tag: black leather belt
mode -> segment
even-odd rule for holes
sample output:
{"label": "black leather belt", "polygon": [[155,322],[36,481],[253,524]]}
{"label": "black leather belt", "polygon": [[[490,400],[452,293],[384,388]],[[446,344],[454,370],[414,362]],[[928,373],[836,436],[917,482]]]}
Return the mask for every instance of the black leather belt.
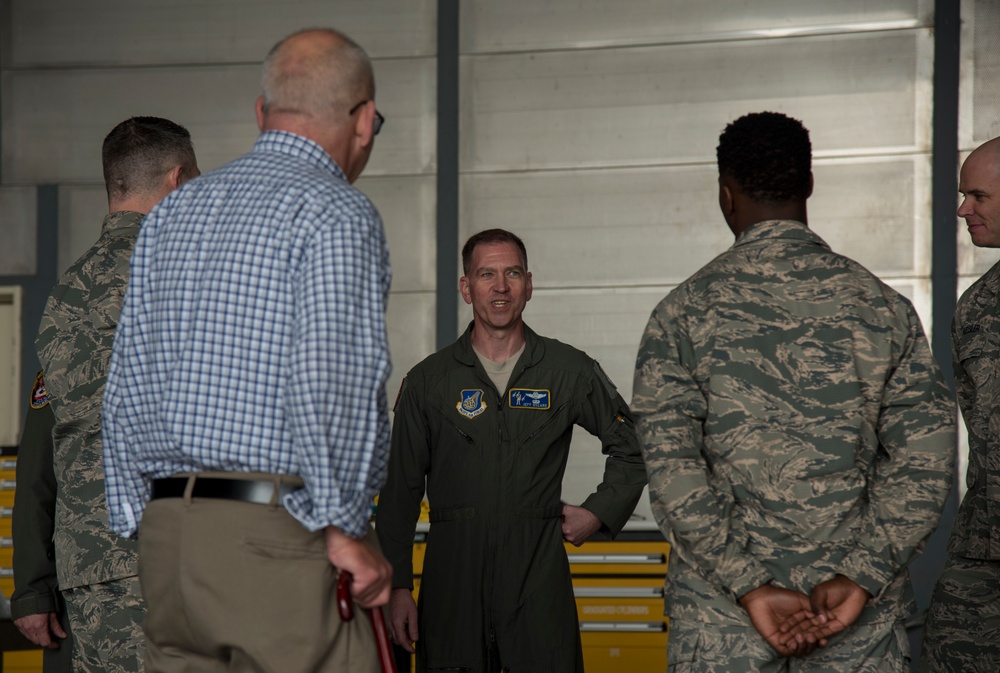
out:
{"label": "black leather belt", "polygon": [[[278,504],[281,505],[281,498],[301,487],[285,483],[280,484],[267,480],[247,480],[206,477],[195,477],[192,493],[192,498],[205,498],[226,499],[266,505],[271,504],[276,488],[278,489]],[[191,477],[172,477],[152,480],[150,500],[162,498],[178,498],[183,497]]]}

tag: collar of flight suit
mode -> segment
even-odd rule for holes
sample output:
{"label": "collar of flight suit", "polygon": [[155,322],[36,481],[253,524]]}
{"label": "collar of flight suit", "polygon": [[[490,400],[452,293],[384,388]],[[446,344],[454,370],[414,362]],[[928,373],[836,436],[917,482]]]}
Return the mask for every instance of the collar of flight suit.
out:
{"label": "collar of flight suit", "polygon": [[[524,323],[525,348],[520,360],[511,375],[511,380],[526,367],[536,364],[542,359],[545,349],[544,341]],[[455,343],[452,350],[454,358],[467,366],[481,367],[471,341],[471,334],[475,324],[471,321],[466,330]]]}

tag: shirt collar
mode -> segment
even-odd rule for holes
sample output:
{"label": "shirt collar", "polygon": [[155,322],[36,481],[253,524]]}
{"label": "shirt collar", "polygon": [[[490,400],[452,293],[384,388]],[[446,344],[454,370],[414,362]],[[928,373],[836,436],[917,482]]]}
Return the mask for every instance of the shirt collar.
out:
{"label": "shirt collar", "polygon": [[138,228],[142,220],[145,216],[140,213],[132,211],[116,211],[105,216],[101,229],[102,235],[106,233],[123,234],[127,234],[132,230]]}
{"label": "shirt collar", "polygon": [[291,132],[280,130],[270,130],[262,133],[258,138],[253,148],[253,152],[274,152],[302,159],[315,166],[331,173],[343,180],[347,180],[346,176],[330,155],[317,143],[303,136]]}
{"label": "shirt collar", "polygon": [[734,244],[734,248],[754,243],[758,241],[776,239],[791,239],[814,244],[830,250],[829,245],[803,223],[792,220],[767,220],[752,225],[743,231]]}

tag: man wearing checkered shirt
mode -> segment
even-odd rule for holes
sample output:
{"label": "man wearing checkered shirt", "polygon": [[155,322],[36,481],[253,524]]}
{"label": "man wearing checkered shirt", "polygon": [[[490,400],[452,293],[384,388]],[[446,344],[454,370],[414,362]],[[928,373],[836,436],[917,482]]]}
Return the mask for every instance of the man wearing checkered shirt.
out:
{"label": "man wearing checkered shirt", "polygon": [[154,210],[143,225],[132,262],[132,276],[115,341],[104,406],[106,484],[111,528],[127,537],[139,534],[140,578],[147,606],[147,671],[368,671],[379,666],[368,620],[341,622],[332,606],[339,570],[353,573],[353,599],[365,608],[387,602],[391,569],[369,539],[370,502],[384,480],[388,449],[388,419],[384,385],[390,370],[384,315],[391,274],[381,219],[371,202],[351,185],[364,169],[383,118],[375,109],[373,68],[365,52],[347,36],[332,30],[306,30],[280,41],[265,59],[256,115],[261,135],[250,153],[201,177]]}

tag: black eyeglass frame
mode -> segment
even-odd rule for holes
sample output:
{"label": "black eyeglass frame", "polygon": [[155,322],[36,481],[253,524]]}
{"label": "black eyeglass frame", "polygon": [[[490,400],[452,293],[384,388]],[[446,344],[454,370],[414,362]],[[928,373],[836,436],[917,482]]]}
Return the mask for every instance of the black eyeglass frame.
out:
{"label": "black eyeglass frame", "polygon": [[[377,136],[379,133],[385,121],[385,117],[376,108],[373,126],[373,135]],[[373,99],[366,99],[361,101],[351,108],[349,112],[349,116],[353,116],[361,107]]]}

